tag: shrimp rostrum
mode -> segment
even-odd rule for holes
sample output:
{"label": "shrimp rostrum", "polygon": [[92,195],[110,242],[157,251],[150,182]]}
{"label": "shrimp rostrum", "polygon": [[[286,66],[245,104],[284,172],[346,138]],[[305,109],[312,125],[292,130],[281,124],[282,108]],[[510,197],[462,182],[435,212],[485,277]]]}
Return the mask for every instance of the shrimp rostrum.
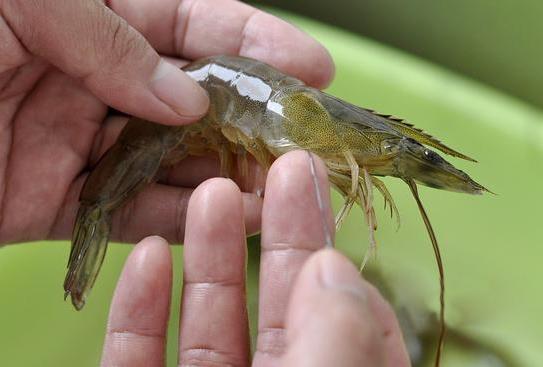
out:
{"label": "shrimp rostrum", "polygon": [[[441,189],[479,195],[487,190],[429,148],[434,148],[450,155],[468,160],[472,159],[444,145],[438,140],[398,118],[355,106],[311,87],[263,63],[251,59],[231,56],[217,56],[196,61],[184,67],[184,71],[194,79],[208,92],[211,104],[208,113],[199,122],[186,126],[166,126],[135,118],[130,119],[117,141],[102,158],[89,175],[80,195],[80,206],[75,224],[67,274],[64,285],[66,295],[70,295],[75,308],[81,309],[96,278],[105,254],[109,236],[112,212],[124,204],[153,180],[159,168],[190,155],[219,153],[222,175],[231,176],[233,156],[245,159],[248,152],[259,164],[266,168],[279,156],[289,151],[303,149],[318,155],[327,165],[330,181],[345,198],[345,202],[335,221],[338,226],[355,202],[363,208],[370,231],[370,248],[376,246],[373,233],[376,226],[371,193],[374,187],[382,194],[392,213],[398,214],[391,195],[379,177],[392,176],[405,180],[416,199],[436,252],[438,245],[417,193],[417,183]],[[241,176],[247,173],[247,164],[241,164]]]}

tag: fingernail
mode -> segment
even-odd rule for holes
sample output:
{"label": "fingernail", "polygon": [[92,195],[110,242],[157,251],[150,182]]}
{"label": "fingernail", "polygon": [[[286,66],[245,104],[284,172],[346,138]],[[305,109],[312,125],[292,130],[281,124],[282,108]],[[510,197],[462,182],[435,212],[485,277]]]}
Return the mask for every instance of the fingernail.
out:
{"label": "fingernail", "polygon": [[350,293],[366,301],[366,290],[364,284],[358,271],[352,263],[345,257],[335,250],[323,250],[320,263],[320,272],[323,286],[328,289],[338,290],[344,292]]}
{"label": "fingernail", "polygon": [[161,60],[155,70],[150,85],[152,91],[156,97],[166,104],[182,117],[199,117],[204,115],[207,111],[209,104],[209,99],[207,93],[193,80],[180,69],[166,61]]}

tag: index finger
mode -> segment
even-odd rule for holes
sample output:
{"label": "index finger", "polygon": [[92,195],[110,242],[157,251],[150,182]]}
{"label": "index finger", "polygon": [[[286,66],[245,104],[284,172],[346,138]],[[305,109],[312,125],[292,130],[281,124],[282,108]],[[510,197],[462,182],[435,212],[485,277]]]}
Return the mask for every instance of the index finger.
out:
{"label": "index finger", "polygon": [[322,88],[329,84],[333,76],[334,68],[330,55],[322,45],[308,35],[285,21],[250,6],[234,0],[162,0],[159,7],[154,0],[108,0],[108,6],[144,35],[151,44],[161,53],[191,59],[221,54],[239,55],[258,59],[302,80],[312,86]]}

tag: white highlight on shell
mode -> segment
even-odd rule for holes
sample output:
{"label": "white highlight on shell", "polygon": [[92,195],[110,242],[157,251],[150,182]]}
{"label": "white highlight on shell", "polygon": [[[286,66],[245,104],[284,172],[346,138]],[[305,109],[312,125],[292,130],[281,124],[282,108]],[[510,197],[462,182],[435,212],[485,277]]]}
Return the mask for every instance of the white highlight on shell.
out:
{"label": "white highlight on shell", "polygon": [[280,103],[269,100],[267,104],[267,109],[281,116],[283,116],[283,107]]}
{"label": "white highlight on shell", "polygon": [[199,69],[187,71],[186,72],[191,78],[198,82],[205,80],[209,74],[210,69],[210,65],[206,65],[206,66]]}
{"label": "white highlight on shell", "polygon": [[272,88],[266,83],[260,79],[256,77],[246,76],[248,75],[242,75],[237,79],[237,83],[235,85],[240,95],[245,96],[257,101],[262,102],[266,102],[270,97],[272,92]]}
{"label": "white highlight on shell", "polygon": [[212,75],[226,82],[228,82],[237,89],[239,95],[244,96],[256,101],[265,102],[269,99],[272,93],[272,88],[260,78],[241,73],[219,65],[213,65],[211,69],[209,70]]}

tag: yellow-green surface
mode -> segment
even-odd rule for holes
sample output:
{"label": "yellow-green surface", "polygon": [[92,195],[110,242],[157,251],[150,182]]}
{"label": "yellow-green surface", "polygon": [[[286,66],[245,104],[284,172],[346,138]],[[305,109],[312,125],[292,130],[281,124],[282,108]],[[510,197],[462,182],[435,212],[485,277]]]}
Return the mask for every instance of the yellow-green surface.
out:
{"label": "yellow-green surface", "polygon": [[[324,26],[290,17],[294,22],[322,41],[331,51],[337,66],[337,77],[329,92],[351,102],[404,117],[441,138],[450,145],[480,160],[479,164],[455,161],[478,181],[499,194],[476,197],[422,188],[421,193],[441,244],[447,275],[447,317],[454,328],[487,342],[512,355],[516,366],[543,366],[543,354],[539,351],[543,340],[543,296],[540,285],[543,275],[539,264],[543,256],[541,215],[543,178],[543,113],[504,95],[429,64],[370,42]],[[109,302],[115,282],[130,246],[111,245],[102,272],[85,309],[78,313],[63,299],[62,284],[69,247],[67,243],[37,243],[5,247],[0,251],[0,366],[94,366],[98,363]],[[394,224],[381,211],[379,218],[378,240],[380,244],[377,263],[409,293],[416,293],[431,307],[437,307],[437,276],[430,244],[407,187],[397,180],[387,179],[402,216],[402,226],[396,233]],[[358,262],[361,258],[367,234],[361,212],[355,210],[338,236],[338,245]],[[481,360],[469,360],[455,350],[449,353],[445,366],[490,365]],[[176,247],[176,298],[172,310],[178,309],[181,248]],[[170,330],[169,365],[175,365],[175,320]],[[255,262],[249,262],[251,290],[255,283]],[[255,297],[252,291],[251,310],[254,315]]]}

